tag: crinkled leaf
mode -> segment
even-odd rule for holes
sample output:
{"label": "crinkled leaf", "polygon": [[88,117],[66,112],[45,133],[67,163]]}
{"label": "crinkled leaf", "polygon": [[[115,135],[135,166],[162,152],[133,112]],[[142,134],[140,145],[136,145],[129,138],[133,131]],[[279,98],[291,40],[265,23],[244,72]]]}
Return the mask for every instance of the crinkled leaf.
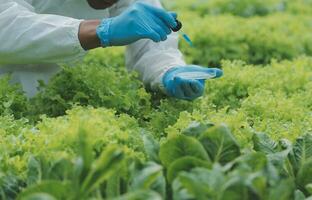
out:
{"label": "crinkled leaf", "polygon": [[167,178],[170,183],[176,178],[181,171],[189,171],[194,168],[199,167],[205,168],[209,168],[211,167],[211,163],[207,161],[204,161],[195,157],[190,156],[186,156],[181,158],[180,158],[171,163],[171,164],[168,169],[167,174]]}
{"label": "crinkled leaf", "polygon": [[312,134],[307,134],[297,139],[293,146],[293,154],[294,158],[292,159],[292,163],[294,167],[294,168],[297,172],[303,164],[308,161],[308,159],[312,158]]}
{"label": "crinkled leaf", "polygon": [[192,156],[202,160],[209,161],[209,157],[201,143],[194,138],[187,136],[183,135],[179,135],[175,137],[170,139],[163,144],[161,145],[159,155],[161,161],[163,165],[167,168],[169,167],[171,163],[180,158],[186,156]]}
{"label": "crinkled leaf", "polygon": [[277,149],[278,144],[270,138],[267,134],[261,133],[255,133],[252,138],[253,143],[254,147],[254,150],[268,154],[275,153]]}
{"label": "crinkled leaf", "polygon": [[227,164],[226,163],[231,161],[238,157],[240,154],[240,148],[237,142],[227,127],[223,125],[219,126],[213,127],[209,129],[199,137],[200,142],[201,142],[208,153],[211,159],[215,162],[219,162],[223,164]]}

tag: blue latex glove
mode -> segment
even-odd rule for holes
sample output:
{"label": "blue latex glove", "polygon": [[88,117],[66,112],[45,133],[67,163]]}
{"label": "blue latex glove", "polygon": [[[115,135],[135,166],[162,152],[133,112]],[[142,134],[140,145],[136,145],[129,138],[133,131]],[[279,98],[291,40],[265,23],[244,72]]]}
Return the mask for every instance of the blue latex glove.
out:
{"label": "blue latex glove", "polygon": [[189,100],[193,100],[203,95],[205,86],[205,79],[218,78],[223,75],[223,71],[219,69],[215,68],[206,68],[194,65],[191,65],[183,67],[179,67],[171,69],[163,75],[163,84],[168,95],[180,99]]}
{"label": "blue latex glove", "polygon": [[101,39],[102,46],[106,47],[111,46],[122,46],[130,44],[137,41],[141,39],[150,39],[156,42],[163,41],[167,39],[167,35],[171,34],[172,30],[178,26],[177,21],[176,23],[177,14],[175,13],[168,12],[160,8],[154,7],[147,4],[141,3],[135,3],[119,16],[112,18],[102,20],[101,24],[97,28],[97,36]]}

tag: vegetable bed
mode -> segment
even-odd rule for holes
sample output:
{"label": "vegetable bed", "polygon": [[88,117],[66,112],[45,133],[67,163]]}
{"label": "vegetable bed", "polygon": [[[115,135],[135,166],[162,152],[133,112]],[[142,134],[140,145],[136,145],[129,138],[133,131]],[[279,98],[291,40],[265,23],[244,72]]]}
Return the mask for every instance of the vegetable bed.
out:
{"label": "vegetable bed", "polygon": [[195,47],[191,48],[181,39],[181,49],[189,62],[211,67],[221,67],[224,71],[224,77],[217,80],[207,81],[205,95],[193,102],[181,101],[146,91],[135,73],[128,73],[124,66],[124,48],[102,49],[90,52],[83,62],[73,68],[67,66],[46,85],[42,83],[40,93],[32,99],[26,99],[19,85],[11,85],[9,76],[0,78],[0,200],[24,200],[99,200],[103,199],[120,200],[145,200],[149,199],[202,200],[250,200],[297,200],[312,199],[312,35],[312,3],[307,0],[232,0],[221,0],[200,1],[180,0],[164,2],[168,9],[175,9],[184,23],[184,31],[189,34],[194,42]]}

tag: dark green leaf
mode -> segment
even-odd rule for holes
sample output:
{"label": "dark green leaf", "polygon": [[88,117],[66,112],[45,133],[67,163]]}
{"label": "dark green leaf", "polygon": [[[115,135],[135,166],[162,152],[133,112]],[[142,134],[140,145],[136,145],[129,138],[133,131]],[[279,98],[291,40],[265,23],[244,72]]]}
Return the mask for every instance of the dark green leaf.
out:
{"label": "dark green leaf", "polygon": [[283,180],[278,184],[274,187],[272,187],[270,188],[268,200],[277,200],[275,199],[284,200],[289,200],[293,196],[293,192],[295,188],[294,182],[293,179],[289,178],[291,179],[285,179]]}
{"label": "dark green leaf", "polygon": [[306,185],[311,184],[312,184],[312,158],[309,160],[305,161],[305,162],[300,168],[297,175],[296,181],[300,188],[304,190]]}
{"label": "dark green leaf", "polygon": [[186,129],[182,131],[182,134],[189,136],[198,137],[203,133],[209,128],[214,126],[214,124],[210,123],[205,124],[198,122],[195,121],[191,123]]}
{"label": "dark green leaf", "polygon": [[70,160],[64,159],[59,159],[52,163],[50,168],[49,169],[47,173],[48,174],[48,178],[51,179],[62,180],[72,178],[72,171],[73,165]]}
{"label": "dark green leaf", "polygon": [[304,193],[299,190],[296,190],[295,193],[294,197],[295,195],[295,199],[293,200],[305,200],[306,199],[304,194],[302,194]]}
{"label": "dark green leaf", "polygon": [[189,171],[194,168],[199,167],[205,168],[209,168],[211,167],[211,163],[207,161],[204,161],[195,157],[190,156],[186,156],[181,158],[180,158],[171,163],[171,164],[168,169],[167,174],[167,178],[170,183],[176,178],[181,171]]}
{"label": "dark green leaf", "polygon": [[80,167],[83,167],[80,169],[79,180],[80,184],[86,177],[89,170],[90,172],[91,165],[93,161],[92,148],[89,143],[88,140],[88,138],[85,130],[81,129],[79,129],[78,146],[78,154],[80,155],[81,161],[82,162]]}
{"label": "dark green leaf", "polygon": [[153,191],[147,190],[139,190],[137,191],[128,193],[120,197],[114,198],[108,200],[162,200],[162,197],[157,193]]}
{"label": "dark green leaf", "polygon": [[36,183],[41,180],[42,176],[42,171],[40,162],[35,158],[36,157],[31,156],[28,162],[27,180],[27,184],[30,185],[32,185]]}
{"label": "dark green leaf", "polygon": [[146,152],[150,160],[151,160],[158,163],[160,162],[159,157],[159,151],[160,147],[158,142],[155,140],[151,134],[145,131],[142,131],[142,135],[143,139],[145,152]]}
{"label": "dark green leaf", "polygon": [[162,176],[162,166],[155,163],[149,162],[151,163],[147,163],[146,167],[145,167],[141,170],[140,170],[135,173],[134,174],[131,186],[131,188],[133,191],[141,189],[150,189],[153,183],[155,183],[155,182],[159,176]]}
{"label": "dark green leaf", "polygon": [[305,188],[308,192],[308,193],[312,195],[312,183],[308,184],[305,186]]}
{"label": "dark green leaf", "polygon": [[199,137],[200,142],[201,142],[208,153],[211,159],[215,162],[219,162],[223,164],[227,164],[226,163],[231,161],[238,157],[240,154],[240,148],[237,142],[226,126],[222,125],[220,126],[213,127],[209,129]]}
{"label": "dark green leaf", "polygon": [[195,168],[188,172],[183,172],[179,173],[178,177],[173,181],[173,196],[175,200],[204,199],[220,199],[223,193],[223,186],[225,185],[226,179],[225,175],[223,174],[222,169],[219,165],[214,165],[211,170],[203,168]]}
{"label": "dark green leaf", "polygon": [[47,195],[49,195],[59,200],[65,200],[69,198],[73,193],[71,184],[59,181],[44,181],[40,183],[29,187],[25,190],[20,193],[17,199],[20,200],[22,200],[27,197],[28,198],[29,196],[36,195],[39,193],[43,193]]}
{"label": "dark green leaf", "polygon": [[199,142],[194,138],[187,136],[183,135],[179,135],[174,138],[172,138],[167,141],[163,144],[161,145],[160,150],[159,156],[162,162],[167,169],[169,167],[171,163],[180,158],[186,156],[192,156],[202,160],[209,161],[209,157],[201,143]]}
{"label": "dark green leaf", "polygon": [[31,194],[27,196],[21,198],[21,200],[58,200],[58,199],[54,197],[49,194],[43,193],[33,193],[35,194]]}
{"label": "dark green leaf", "polygon": [[267,134],[261,133],[255,133],[252,138],[254,147],[254,150],[268,154],[275,153],[277,149],[277,143],[275,141],[271,140]]}
{"label": "dark green leaf", "polygon": [[238,166],[239,167],[245,170],[248,169],[249,169],[250,172],[255,172],[263,170],[267,165],[268,161],[268,160],[265,154],[261,152],[250,152],[252,153],[245,154],[238,158],[236,162],[237,162]]}
{"label": "dark green leaf", "polygon": [[106,185],[107,183],[106,188],[106,197],[109,198],[116,197],[120,195],[120,176],[117,174],[114,175],[109,178],[108,179]]}
{"label": "dark green leaf", "polygon": [[124,157],[124,152],[119,148],[115,146],[109,146],[111,147],[107,147],[105,151],[101,154],[100,158],[94,163],[87,177],[84,181],[81,190],[82,193],[86,195],[90,192],[92,191],[116,172],[119,168],[120,167]]}
{"label": "dark green leaf", "polygon": [[293,154],[294,158],[292,159],[292,163],[295,170],[298,171],[304,163],[308,161],[308,159],[312,158],[312,134],[308,134],[298,138],[293,146]]}

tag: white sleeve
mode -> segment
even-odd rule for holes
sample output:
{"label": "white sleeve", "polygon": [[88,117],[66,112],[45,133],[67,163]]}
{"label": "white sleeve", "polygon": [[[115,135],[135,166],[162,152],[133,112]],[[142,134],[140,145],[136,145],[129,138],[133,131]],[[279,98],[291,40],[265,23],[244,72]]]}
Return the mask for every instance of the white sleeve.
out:
{"label": "white sleeve", "polygon": [[[169,35],[167,40],[163,42],[158,43],[154,43],[153,41],[144,39],[132,44],[127,46],[126,55],[126,66],[130,71],[134,70],[138,72],[140,76],[140,78],[147,87],[153,90],[163,90],[162,77],[165,72],[171,68],[186,65],[182,54],[178,48],[178,33],[174,33]],[[134,0],[119,0],[119,2],[112,8],[110,12],[112,16],[118,15],[130,5],[136,1]],[[161,7],[161,3],[157,0],[141,0],[141,2],[149,3],[154,6]]]}
{"label": "white sleeve", "polygon": [[60,16],[54,15],[36,14],[31,5],[21,0],[17,1],[9,0],[0,0],[0,64],[25,64],[48,63],[62,63],[71,62],[81,58],[85,55],[85,51],[81,46],[78,37],[78,32],[81,20]]}

